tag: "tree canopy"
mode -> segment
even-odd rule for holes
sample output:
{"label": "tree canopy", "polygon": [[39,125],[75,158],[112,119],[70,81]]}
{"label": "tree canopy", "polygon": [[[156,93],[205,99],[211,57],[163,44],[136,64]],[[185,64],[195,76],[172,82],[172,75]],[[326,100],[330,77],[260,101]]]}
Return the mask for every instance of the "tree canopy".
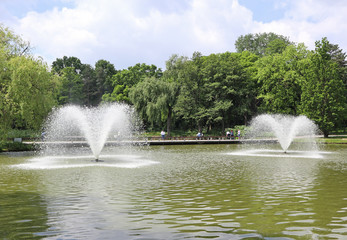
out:
{"label": "tree canopy", "polygon": [[172,129],[222,132],[227,128],[238,125],[247,124],[250,118],[259,113],[280,113],[298,115],[303,114],[315,121],[326,137],[333,129],[346,126],[347,118],[346,88],[347,84],[347,56],[337,44],[332,44],[325,38],[316,42],[315,50],[308,50],[303,43],[297,44],[290,41],[288,37],[272,33],[247,34],[238,38],[235,43],[237,52],[214,53],[205,56],[198,52],[194,52],[191,57],[174,54],[166,61],[166,68],[164,72],[153,64],[139,63],[122,70],[117,70],[113,64],[103,59],[98,60],[94,66],[82,63],[80,59],[74,56],[58,58],[53,62],[50,70],[43,60],[32,56],[30,44],[4,26],[0,24],[0,131],[4,133],[11,128],[26,128],[39,129],[43,121],[54,105],[75,104],[95,107],[103,102],[124,102],[134,106],[148,130],[162,130],[165,126],[169,135]]}
{"label": "tree canopy", "polygon": [[294,43],[290,42],[288,37],[287,37],[270,32],[271,33],[262,33],[242,35],[236,40],[235,45],[236,50],[240,53],[244,51],[248,51],[260,56],[263,56],[267,54],[281,53],[289,45]]}
{"label": "tree canopy", "polygon": [[0,125],[1,137],[5,139],[7,130],[13,127],[20,128],[26,128],[39,129],[43,121],[56,103],[55,98],[57,91],[58,82],[56,77],[50,72],[47,66],[41,59],[33,57],[30,52],[30,44],[24,41],[10,30],[0,25]]}

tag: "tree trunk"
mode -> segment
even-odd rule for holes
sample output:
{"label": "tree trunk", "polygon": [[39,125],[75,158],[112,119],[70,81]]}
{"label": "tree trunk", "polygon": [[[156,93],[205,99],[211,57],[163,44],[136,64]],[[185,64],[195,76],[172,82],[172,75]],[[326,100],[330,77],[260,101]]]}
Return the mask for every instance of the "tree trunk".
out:
{"label": "tree trunk", "polygon": [[171,135],[171,123],[172,113],[172,109],[170,106],[168,109],[167,124],[167,136],[170,137]]}
{"label": "tree trunk", "polygon": [[326,130],[323,130],[323,132],[324,138],[328,138],[329,134],[330,133]]}
{"label": "tree trunk", "polygon": [[225,132],[225,126],[224,119],[221,121],[222,125],[222,131],[221,132],[223,136]]}

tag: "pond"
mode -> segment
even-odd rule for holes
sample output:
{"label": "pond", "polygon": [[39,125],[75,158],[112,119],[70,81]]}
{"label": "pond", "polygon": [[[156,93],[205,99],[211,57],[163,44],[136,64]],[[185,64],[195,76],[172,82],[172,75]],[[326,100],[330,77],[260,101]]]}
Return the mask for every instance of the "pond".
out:
{"label": "pond", "polygon": [[11,239],[204,239],[311,239],[320,237],[324,239],[335,239],[347,238],[347,145],[328,145],[321,149],[320,157],[307,157],[290,154],[233,154],[244,151],[241,145],[202,145],[191,146],[158,146],[105,149],[100,158],[105,162],[94,162],[88,157],[72,156],[64,158],[39,156],[32,153],[13,153],[0,155],[0,238]]}

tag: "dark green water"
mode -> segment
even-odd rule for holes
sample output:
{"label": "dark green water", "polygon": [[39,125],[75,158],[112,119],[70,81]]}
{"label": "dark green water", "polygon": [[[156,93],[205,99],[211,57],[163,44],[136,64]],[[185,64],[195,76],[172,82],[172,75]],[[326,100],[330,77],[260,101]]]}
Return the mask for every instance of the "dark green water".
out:
{"label": "dark green water", "polygon": [[92,162],[90,157],[85,158],[73,157],[65,158],[49,157],[45,158],[23,154],[0,154],[0,239],[195,239],[347,239],[347,146],[325,146],[319,158],[312,158],[295,153],[284,154],[276,153],[266,157],[264,153],[257,153],[252,156],[231,155],[241,150],[239,145],[199,145],[195,146],[163,146],[128,149],[104,150],[104,162],[98,163]]}

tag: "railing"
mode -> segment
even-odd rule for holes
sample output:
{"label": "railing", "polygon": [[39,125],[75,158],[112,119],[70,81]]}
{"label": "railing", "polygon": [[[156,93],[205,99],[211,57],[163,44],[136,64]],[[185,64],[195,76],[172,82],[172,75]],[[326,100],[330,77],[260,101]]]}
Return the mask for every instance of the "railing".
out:
{"label": "railing", "polygon": [[143,139],[147,139],[148,141],[157,140],[155,141],[164,140],[184,140],[182,141],[187,140],[238,140],[238,138],[236,137],[232,138],[228,138],[225,136],[205,136],[201,137],[193,136],[180,136],[170,137],[166,137],[163,139],[159,136],[152,136],[150,137],[143,137]]}

